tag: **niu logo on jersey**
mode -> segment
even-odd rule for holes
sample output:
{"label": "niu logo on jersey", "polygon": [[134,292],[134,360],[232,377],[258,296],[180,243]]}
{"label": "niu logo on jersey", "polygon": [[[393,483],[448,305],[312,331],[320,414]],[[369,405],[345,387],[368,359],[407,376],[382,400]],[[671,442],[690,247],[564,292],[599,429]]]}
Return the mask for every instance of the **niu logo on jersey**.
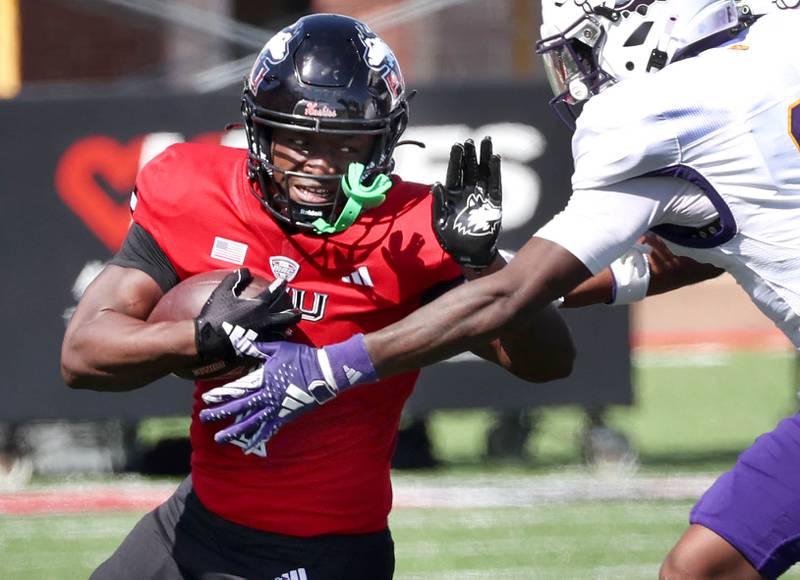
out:
{"label": "niu logo on jersey", "polygon": [[289,288],[294,308],[300,310],[302,319],[312,322],[320,321],[324,316],[329,295],[313,292],[310,297],[307,290],[302,290]]}

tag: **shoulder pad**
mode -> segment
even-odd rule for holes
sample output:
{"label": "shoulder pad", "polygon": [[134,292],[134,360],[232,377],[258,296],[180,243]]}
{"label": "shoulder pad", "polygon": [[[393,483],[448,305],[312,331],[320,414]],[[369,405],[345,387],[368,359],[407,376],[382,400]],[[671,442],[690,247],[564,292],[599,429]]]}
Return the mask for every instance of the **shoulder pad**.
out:
{"label": "shoulder pad", "polygon": [[590,189],[599,188],[653,172],[680,163],[680,149],[676,126],[665,113],[659,99],[652,95],[653,86],[648,83],[649,77],[628,79],[609,88],[588,101],[577,121],[576,131],[572,143],[575,168],[572,183],[574,189]]}

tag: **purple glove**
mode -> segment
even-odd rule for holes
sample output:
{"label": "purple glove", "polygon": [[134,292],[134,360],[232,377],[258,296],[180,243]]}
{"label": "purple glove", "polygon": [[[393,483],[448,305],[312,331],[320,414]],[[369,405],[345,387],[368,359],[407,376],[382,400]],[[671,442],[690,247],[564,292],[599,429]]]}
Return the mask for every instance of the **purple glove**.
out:
{"label": "purple glove", "polygon": [[199,417],[202,423],[236,417],[234,424],[214,434],[216,443],[225,443],[237,438],[247,437],[247,451],[270,439],[283,424],[310,410],[333,399],[342,391],[357,384],[374,382],[378,379],[365,345],[363,334],[358,334],[345,341],[319,349],[299,344],[278,341],[274,342],[253,343],[248,353],[251,357],[257,353],[266,360],[263,366],[242,378],[204,393],[202,397],[206,404],[218,406],[202,410]]}

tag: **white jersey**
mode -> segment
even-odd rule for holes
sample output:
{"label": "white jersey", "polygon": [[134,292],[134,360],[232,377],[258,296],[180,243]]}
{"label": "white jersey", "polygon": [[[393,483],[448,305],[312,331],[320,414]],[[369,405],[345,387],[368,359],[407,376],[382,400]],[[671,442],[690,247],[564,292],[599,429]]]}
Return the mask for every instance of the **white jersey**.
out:
{"label": "white jersey", "polygon": [[800,27],[800,10],[765,16],[734,41],[671,65],[656,73],[628,79],[589,99],[578,121],[573,143],[575,170],[573,177],[574,194],[566,209],[536,234],[567,248],[595,274],[620,255],[649,228],[668,241],[673,252],[726,269],[796,346],[800,347],[800,52],[794,39]]}

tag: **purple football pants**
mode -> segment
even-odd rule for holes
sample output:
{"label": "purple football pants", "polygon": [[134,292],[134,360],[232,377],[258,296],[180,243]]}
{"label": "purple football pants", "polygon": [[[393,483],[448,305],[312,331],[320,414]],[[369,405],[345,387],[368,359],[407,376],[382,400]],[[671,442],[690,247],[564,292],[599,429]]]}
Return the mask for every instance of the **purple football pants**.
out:
{"label": "purple football pants", "polygon": [[702,497],[692,511],[690,519],[691,524],[700,524],[712,530],[730,543],[766,578],[778,577],[800,559],[800,413],[780,422],[774,430],[760,436],[751,447],[741,454],[732,470],[722,475]]}

